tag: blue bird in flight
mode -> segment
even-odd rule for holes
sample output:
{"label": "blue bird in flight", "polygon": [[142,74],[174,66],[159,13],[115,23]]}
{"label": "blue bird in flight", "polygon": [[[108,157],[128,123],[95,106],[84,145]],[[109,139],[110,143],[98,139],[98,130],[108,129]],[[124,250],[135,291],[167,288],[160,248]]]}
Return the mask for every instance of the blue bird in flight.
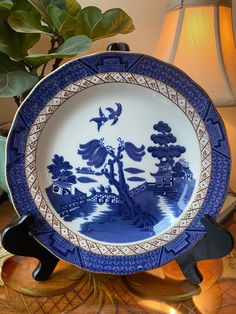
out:
{"label": "blue bird in flight", "polygon": [[111,126],[117,123],[118,119],[122,112],[122,107],[120,103],[115,103],[117,107],[116,110],[110,107],[108,107],[105,109],[109,112],[108,117],[104,114],[100,106],[99,111],[99,117],[92,118],[90,121],[91,122],[95,122],[97,125],[97,129],[99,132],[101,128],[108,120],[112,120]]}
{"label": "blue bird in flight", "polygon": [[102,111],[101,106],[99,109],[99,117],[92,118],[90,121],[90,122],[94,122],[97,123],[97,130],[100,131],[100,129],[108,120],[108,119],[104,114]]}
{"label": "blue bird in flight", "polygon": [[117,108],[115,111],[114,109],[110,107],[106,108],[107,112],[108,110],[110,114],[108,115],[108,119],[110,120],[114,120],[113,121],[111,125],[113,125],[117,123],[119,115],[120,116],[122,112],[122,107],[120,103],[115,103],[117,107]]}

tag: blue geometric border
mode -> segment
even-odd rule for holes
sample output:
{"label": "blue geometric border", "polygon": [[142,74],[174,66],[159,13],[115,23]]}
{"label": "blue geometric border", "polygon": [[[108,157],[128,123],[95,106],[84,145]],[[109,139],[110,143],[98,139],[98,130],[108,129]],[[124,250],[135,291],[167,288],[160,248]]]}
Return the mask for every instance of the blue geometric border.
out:
{"label": "blue geometric border", "polygon": [[[7,149],[7,180],[15,207],[20,215],[31,213],[35,219],[31,232],[38,240],[54,254],[60,258],[80,267],[93,271],[120,274],[127,274],[155,268],[167,263],[195,245],[204,234],[205,230],[200,221],[202,216],[206,214],[215,217],[223,204],[227,189],[230,169],[229,149],[225,130],[222,121],[207,94],[183,72],[172,66],[149,56],[139,54],[122,52],[107,52],[71,61],[48,76],[38,84],[20,108],[14,122],[8,138]],[[60,90],[77,80],[101,72],[128,72],[148,76],[163,82],[171,87],[184,96],[196,110],[204,122],[209,135],[212,148],[212,173],[207,195],[201,208],[190,226],[174,240],[161,248],[148,253],[132,256],[103,256],[86,251],[76,247],[53,230],[40,214],[31,197],[25,175],[25,151],[27,139],[31,126],[41,110]]]}

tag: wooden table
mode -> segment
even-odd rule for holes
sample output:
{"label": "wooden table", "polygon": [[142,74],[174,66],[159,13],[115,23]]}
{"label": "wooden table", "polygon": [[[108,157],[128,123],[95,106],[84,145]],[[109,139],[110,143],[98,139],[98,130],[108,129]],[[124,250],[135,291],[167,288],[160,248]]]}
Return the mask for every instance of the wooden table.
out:
{"label": "wooden table", "polygon": [[[36,282],[31,277],[31,272],[37,263],[35,259],[14,256],[8,259],[3,266],[2,275],[5,285],[0,287],[0,314],[24,313],[53,313],[103,313],[107,314],[134,313],[153,313],[188,314],[201,313],[212,314],[219,313],[230,314],[236,313],[236,248],[226,257],[219,260],[203,261],[199,263],[199,267],[203,274],[204,280],[200,286],[191,285],[186,282],[178,266],[174,261],[156,270],[128,276],[113,276],[101,274],[95,274],[84,271],[61,261],[50,279],[44,282]],[[9,202],[4,202],[0,208],[0,229],[13,220],[16,216],[14,210]],[[236,239],[236,213],[225,224]]]}

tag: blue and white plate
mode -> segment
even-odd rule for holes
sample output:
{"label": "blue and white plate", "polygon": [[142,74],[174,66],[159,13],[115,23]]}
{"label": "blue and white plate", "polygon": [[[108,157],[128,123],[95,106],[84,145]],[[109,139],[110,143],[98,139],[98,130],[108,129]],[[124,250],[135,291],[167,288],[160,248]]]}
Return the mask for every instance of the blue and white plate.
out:
{"label": "blue and white plate", "polygon": [[158,267],[170,261],[196,244],[206,231],[200,221],[203,215],[217,216],[226,194],[230,166],[229,151],[224,126],[207,94],[185,74],[179,70],[152,57],[139,54],[122,52],[107,52],[86,57],[69,62],[42,80],[33,90],[18,111],[8,139],[7,150],[7,179],[15,207],[20,216],[30,212],[35,219],[31,234],[56,256],[80,267],[97,272],[126,274]]}

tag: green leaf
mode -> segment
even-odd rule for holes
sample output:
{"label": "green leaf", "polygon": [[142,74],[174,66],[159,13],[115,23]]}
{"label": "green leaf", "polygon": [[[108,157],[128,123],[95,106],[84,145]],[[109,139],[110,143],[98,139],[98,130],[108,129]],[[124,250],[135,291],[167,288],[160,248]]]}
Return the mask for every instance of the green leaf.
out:
{"label": "green leaf", "polygon": [[55,30],[62,35],[63,35],[69,31],[73,30],[76,28],[76,24],[78,24],[78,22],[75,18],[68,14],[67,13],[67,12],[53,5],[50,5],[47,10],[48,10],[48,14],[52,22],[52,24]]}
{"label": "green leaf", "polygon": [[1,52],[0,53],[0,74],[3,74],[8,72],[17,71],[24,71],[25,69],[25,68],[24,64],[20,61],[14,61],[10,59],[7,55]]}
{"label": "green leaf", "polygon": [[37,13],[20,10],[17,10],[12,13],[8,18],[8,23],[12,29],[18,32],[23,33],[42,33],[50,35],[52,35],[49,28],[41,24],[41,16]]}
{"label": "green leaf", "polygon": [[7,54],[11,57],[15,59],[23,59],[26,54],[27,56],[27,50],[32,47],[35,43],[39,41],[40,37],[40,34],[26,34],[18,33],[11,29],[7,22],[7,19],[11,11],[0,7],[0,51],[1,51]]}
{"label": "green leaf", "polygon": [[4,0],[0,1],[0,7],[2,8],[11,9],[13,5],[12,1],[8,0]]}
{"label": "green leaf", "polygon": [[48,16],[48,14],[47,9],[49,5],[54,5],[59,8],[63,10],[65,10],[66,6],[65,0],[28,0],[41,15],[46,23],[49,25],[50,25],[50,19]]}
{"label": "green leaf", "polygon": [[14,10],[18,10],[33,11],[33,10],[37,12],[34,8],[28,1],[29,0],[14,0],[12,1],[14,5],[13,8]]}
{"label": "green leaf", "polygon": [[40,34],[25,34],[14,32],[15,40],[14,38],[13,44],[12,42],[13,47],[17,47],[17,48],[21,54],[21,56],[25,56],[28,54],[28,50],[34,46],[40,39]]}
{"label": "green leaf", "polygon": [[0,97],[11,97],[15,96],[20,95],[33,87],[38,81],[38,77],[27,71],[26,70],[23,63],[11,60],[6,54],[0,52]]}
{"label": "green leaf", "polygon": [[66,9],[66,1],[64,0],[38,0],[38,2],[40,2],[46,7],[48,7],[50,5],[54,5],[64,10]]}
{"label": "green leaf", "polygon": [[10,0],[0,0],[0,5],[3,4],[8,4],[13,5],[12,1]]}
{"label": "green leaf", "polygon": [[102,11],[98,8],[93,6],[89,6],[81,10],[78,16],[79,26],[76,30],[78,33],[83,34],[89,37],[90,38],[92,38],[92,35],[94,28],[99,21],[103,18]]}
{"label": "green leaf", "polygon": [[66,1],[64,0],[27,0],[41,13],[46,12],[49,5],[54,5],[61,9],[65,10],[66,8]]}
{"label": "green leaf", "polygon": [[[76,35],[75,29],[78,28],[79,24],[77,17],[81,9],[80,5],[79,4],[76,0],[66,0],[66,8],[65,10],[53,5],[48,6],[47,10],[48,12],[48,16],[50,17],[51,21],[51,25],[54,29],[57,32],[65,38],[63,39],[67,39]],[[78,35],[80,34],[79,32]]]}
{"label": "green leaf", "polygon": [[0,13],[1,15],[5,14],[5,15],[9,14],[10,10],[10,9],[13,7],[7,4],[3,3],[0,2]]}
{"label": "green leaf", "polygon": [[56,6],[51,5],[47,8],[48,16],[49,16],[51,20],[51,24],[56,31],[59,31],[65,20],[65,12],[62,10],[56,7]]}
{"label": "green leaf", "polygon": [[81,35],[77,36],[75,36],[68,39],[56,50],[57,55],[58,54],[68,55],[75,55],[89,48],[91,44],[91,41],[87,36]]}
{"label": "green leaf", "polygon": [[72,17],[76,17],[79,12],[80,12],[81,8],[80,4],[75,0],[66,0],[66,10],[65,8],[66,13],[72,16]]}
{"label": "green leaf", "polygon": [[81,35],[77,36],[75,36],[68,39],[53,53],[49,54],[36,54],[30,55],[25,57],[27,64],[34,66],[39,66],[48,61],[54,59],[59,58],[72,57],[83,51],[84,51],[89,48],[91,44],[91,41],[87,36]]}
{"label": "green leaf", "polygon": [[103,15],[102,19],[96,24],[92,32],[92,36],[90,37],[94,40],[97,40],[103,38],[113,36],[120,33],[121,34],[125,34],[131,32],[135,29],[132,19],[121,9],[111,9],[106,11]]}
{"label": "green leaf", "polygon": [[123,10],[119,9],[112,9],[105,11],[102,15],[102,11],[96,7],[90,6],[81,10],[78,15],[77,19],[79,23],[79,27],[76,27],[76,34],[83,34],[89,37],[93,40],[95,40],[115,35],[120,33],[123,34],[128,33],[134,30],[134,26],[132,20]]}
{"label": "green leaf", "polygon": [[38,78],[32,75],[25,71],[14,71],[16,72],[11,72],[4,74],[0,74],[0,97],[13,97],[19,95],[20,95],[24,92],[30,89],[38,82]]}

